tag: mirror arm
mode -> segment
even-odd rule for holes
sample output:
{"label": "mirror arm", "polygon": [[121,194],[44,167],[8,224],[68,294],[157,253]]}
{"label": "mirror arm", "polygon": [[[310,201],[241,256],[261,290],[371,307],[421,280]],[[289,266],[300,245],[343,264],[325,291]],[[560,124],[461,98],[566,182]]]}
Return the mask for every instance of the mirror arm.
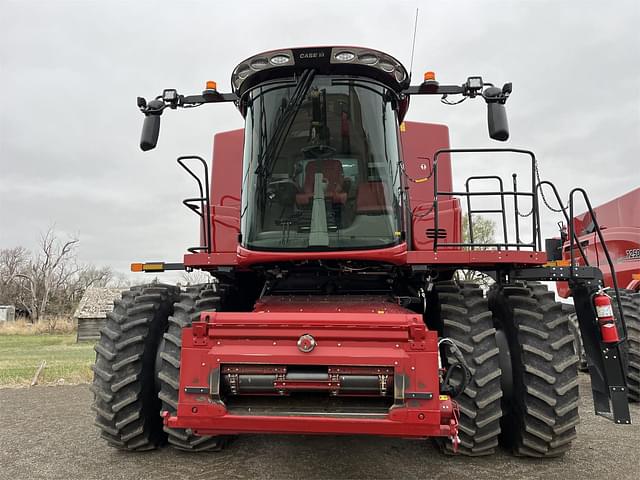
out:
{"label": "mirror arm", "polygon": [[[181,95],[176,95],[170,98],[163,98],[163,96],[158,96],[153,100],[148,102],[142,97],[137,97],[137,104],[141,112],[146,115],[161,115],[165,108],[175,109],[179,107],[186,108],[207,103],[234,102],[238,101],[237,95],[233,93],[220,93],[216,91],[209,91],[205,90],[201,95],[191,95],[187,96]],[[175,92],[175,90],[170,91]]]}
{"label": "mirror arm", "polygon": [[[481,82],[477,88],[470,88],[469,81],[461,86],[457,85],[441,85],[435,81],[426,81],[419,85],[411,86],[401,92],[406,96],[417,95],[455,95],[459,94],[464,96],[473,98],[477,95],[482,97],[488,102],[497,100],[501,103],[504,104],[512,91],[512,84],[508,83],[503,86],[499,98],[494,96],[487,98],[482,90],[483,86],[493,87],[493,84],[485,82]],[[471,77],[475,79],[480,77]]]}
{"label": "mirror arm", "polygon": [[435,82],[425,82],[422,84],[409,87],[402,92],[406,95],[448,95],[463,94],[465,91],[464,87],[456,85],[440,85]]}
{"label": "mirror arm", "polygon": [[179,96],[178,106],[181,107],[197,104],[211,103],[230,102],[238,102],[238,96],[233,93],[229,93],[209,92],[205,91],[202,95]]}

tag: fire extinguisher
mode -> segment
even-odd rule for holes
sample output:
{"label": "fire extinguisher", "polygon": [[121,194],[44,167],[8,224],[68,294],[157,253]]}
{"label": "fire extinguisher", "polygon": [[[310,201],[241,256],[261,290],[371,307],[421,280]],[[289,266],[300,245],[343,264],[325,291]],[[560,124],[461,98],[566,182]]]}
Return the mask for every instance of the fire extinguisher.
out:
{"label": "fire extinguisher", "polygon": [[616,343],[620,341],[618,332],[613,313],[613,309],[610,297],[601,291],[594,295],[593,302],[596,312],[596,314],[600,328],[602,342],[606,344]]}

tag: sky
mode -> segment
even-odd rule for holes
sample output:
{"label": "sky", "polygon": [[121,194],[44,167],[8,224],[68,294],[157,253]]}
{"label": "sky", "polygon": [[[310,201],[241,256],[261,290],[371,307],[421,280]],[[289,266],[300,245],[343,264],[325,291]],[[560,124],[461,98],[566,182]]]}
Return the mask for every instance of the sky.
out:
{"label": "sky", "polygon": [[[143,119],[134,102],[137,96],[153,97],[168,87],[187,95],[201,92],[207,80],[216,80],[220,91],[230,91],[230,73],[241,60],[264,50],[311,45],[358,45],[379,49],[396,57],[409,69],[415,10],[420,8],[413,66],[415,80],[426,70],[434,70],[440,83],[460,84],[473,74],[500,85],[513,81],[513,93],[507,105],[512,138],[502,145],[487,138],[486,107],[480,100],[447,107],[433,97],[414,97],[406,120],[449,124],[452,147],[517,147],[535,150],[542,177],[556,183],[563,197],[575,186],[587,188],[594,206],[640,185],[640,5],[637,0],[409,1],[374,1],[165,2],[0,0],[0,249],[20,245],[34,249],[40,234],[53,224],[60,236],[78,235],[80,260],[126,272],[131,261],[180,261],[186,248],[198,242],[198,218],[183,207],[180,200],[193,194],[195,186],[174,161],[181,154],[197,154],[210,158],[213,133],[242,127],[243,120],[232,104],[208,105],[194,110],[165,113],[158,148],[146,154],[137,148]],[[493,159],[457,162],[454,174],[458,182],[469,175],[508,171],[517,161]],[[558,214],[543,213],[543,236],[554,236]]]}

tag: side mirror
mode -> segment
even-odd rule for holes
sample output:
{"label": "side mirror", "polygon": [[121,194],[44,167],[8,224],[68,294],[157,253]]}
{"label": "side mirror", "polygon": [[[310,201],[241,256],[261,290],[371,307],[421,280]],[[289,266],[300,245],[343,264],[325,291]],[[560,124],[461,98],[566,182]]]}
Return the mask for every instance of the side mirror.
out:
{"label": "side mirror", "polygon": [[162,111],[164,104],[161,100],[154,100],[149,102],[145,116],[140,141],[140,148],[144,151],[150,150],[156,147],[159,137],[160,123]]}
{"label": "side mirror", "polygon": [[483,92],[485,99],[487,102],[488,126],[490,138],[501,141],[506,141],[509,137],[509,131],[507,117],[505,107],[502,96],[503,92],[501,89],[494,87],[490,87]]}

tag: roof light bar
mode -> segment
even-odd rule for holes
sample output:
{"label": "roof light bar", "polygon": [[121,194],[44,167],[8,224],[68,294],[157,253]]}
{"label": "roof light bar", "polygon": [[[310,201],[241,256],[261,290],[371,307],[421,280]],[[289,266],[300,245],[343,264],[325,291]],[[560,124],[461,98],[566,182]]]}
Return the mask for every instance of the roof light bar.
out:
{"label": "roof light bar", "polygon": [[308,68],[314,68],[318,74],[342,74],[369,75],[389,84],[393,88],[400,89],[407,86],[408,76],[407,72],[400,62],[391,56],[379,51],[364,48],[338,46],[334,47],[313,47],[265,52],[253,56],[240,63],[233,71],[231,81],[234,93],[242,93],[247,89],[267,79],[282,76],[291,75]]}

